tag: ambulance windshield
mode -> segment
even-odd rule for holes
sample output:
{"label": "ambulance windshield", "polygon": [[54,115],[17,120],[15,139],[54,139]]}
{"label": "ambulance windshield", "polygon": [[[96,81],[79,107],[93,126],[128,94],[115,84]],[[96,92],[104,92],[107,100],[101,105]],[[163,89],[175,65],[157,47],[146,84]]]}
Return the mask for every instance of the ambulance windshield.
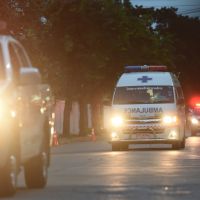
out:
{"label": "ambulance windshield", "polygon": [[173,87],[171,86],[129,86],[127,87],[117,87],[115,91],[113,100],[113,104],[147,104],[166,103],[174,103],[174,98]]}

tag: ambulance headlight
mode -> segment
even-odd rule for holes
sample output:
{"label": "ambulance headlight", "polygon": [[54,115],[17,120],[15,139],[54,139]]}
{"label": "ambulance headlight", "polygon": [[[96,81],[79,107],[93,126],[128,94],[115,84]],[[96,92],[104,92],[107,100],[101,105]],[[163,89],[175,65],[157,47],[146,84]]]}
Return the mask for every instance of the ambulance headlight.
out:
{"label": "ambulance headlight", "polygon": [[121,127],[124,123],[123,117],[121,116],[114,116],[113,118],[112,116],[111,123],[113,127]]}
{"label": "ambulance headlight", "polygon": [[194,117],[191,118],[191,123],[194,125],[198,125],[199,123],[198,119],[197,119]]}
{"label": "ambulance headlight", "polygon": [[164,116],[162,120],[164,125],[172,125],[176,123],[177,123],[177,117],[175,116],[165,115],[167,116]]}

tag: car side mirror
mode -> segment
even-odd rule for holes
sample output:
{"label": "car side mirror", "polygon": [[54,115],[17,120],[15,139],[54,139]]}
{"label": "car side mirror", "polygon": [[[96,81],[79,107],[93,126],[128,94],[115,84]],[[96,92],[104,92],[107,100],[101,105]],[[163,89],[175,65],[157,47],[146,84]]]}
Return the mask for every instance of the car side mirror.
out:
{"label": "car side mirror", "polygon": [[103,105],[107,106],[111,106],[111,100],[109,99],[104,99],[103,101]]}
{"label": "car side mirror", "polygon": [[39,68],[31,67],[23,67],[19,69],[21,70],[20,71],[19,84],[22,85],[29,85],[40,84],[42,82],[41,75],[38,69]]}

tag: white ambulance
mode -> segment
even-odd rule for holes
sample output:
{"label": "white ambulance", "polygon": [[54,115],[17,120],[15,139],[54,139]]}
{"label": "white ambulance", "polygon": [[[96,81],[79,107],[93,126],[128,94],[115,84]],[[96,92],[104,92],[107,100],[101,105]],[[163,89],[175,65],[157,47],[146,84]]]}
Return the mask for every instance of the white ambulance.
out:
{"label": "white ambulance", "polygon": [[181,86],[175,74],[168,72],[166,66],[148,66],[129,66],[125,67],[125,73],[122,74],[117,83],[114,92],[112,103],[112,119],[111,117],[112,130],[110,143],[112,144],[112,151],[121,150],[127,150],[130,144],[172,144],[172,149],[178,149],[185,148],[185,134],[186,122],[184,98]]}

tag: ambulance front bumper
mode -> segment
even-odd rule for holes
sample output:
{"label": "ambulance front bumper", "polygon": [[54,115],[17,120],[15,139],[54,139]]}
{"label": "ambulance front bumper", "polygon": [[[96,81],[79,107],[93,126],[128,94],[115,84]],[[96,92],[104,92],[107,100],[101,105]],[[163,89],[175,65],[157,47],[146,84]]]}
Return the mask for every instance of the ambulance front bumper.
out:
{"label": "ambulance front bumper", "polygon": [[179,126],[166,127],[160,126],[153,126],[155,127],[149,126],[130,126],[120,130],[113,130],[111,134],[111,138],[110,143],[117,142],[123,142],[131,144],[143,144],[147,143],[152,144],[157,144],[161,143],[170,144],[181,140],[180,130]]}
{"label": "ambulance front bumper", "polygon": [[176,139],[171,140],[173,139],[143,139],[133,140],[129,139],[125,140],[119,139],[121,140],[111,140],[108,142],[112,144],[114,143],[118,143],[122,144],[120,143],[129,144],[172,144],[178,142],[180,142],[180,140]]}

